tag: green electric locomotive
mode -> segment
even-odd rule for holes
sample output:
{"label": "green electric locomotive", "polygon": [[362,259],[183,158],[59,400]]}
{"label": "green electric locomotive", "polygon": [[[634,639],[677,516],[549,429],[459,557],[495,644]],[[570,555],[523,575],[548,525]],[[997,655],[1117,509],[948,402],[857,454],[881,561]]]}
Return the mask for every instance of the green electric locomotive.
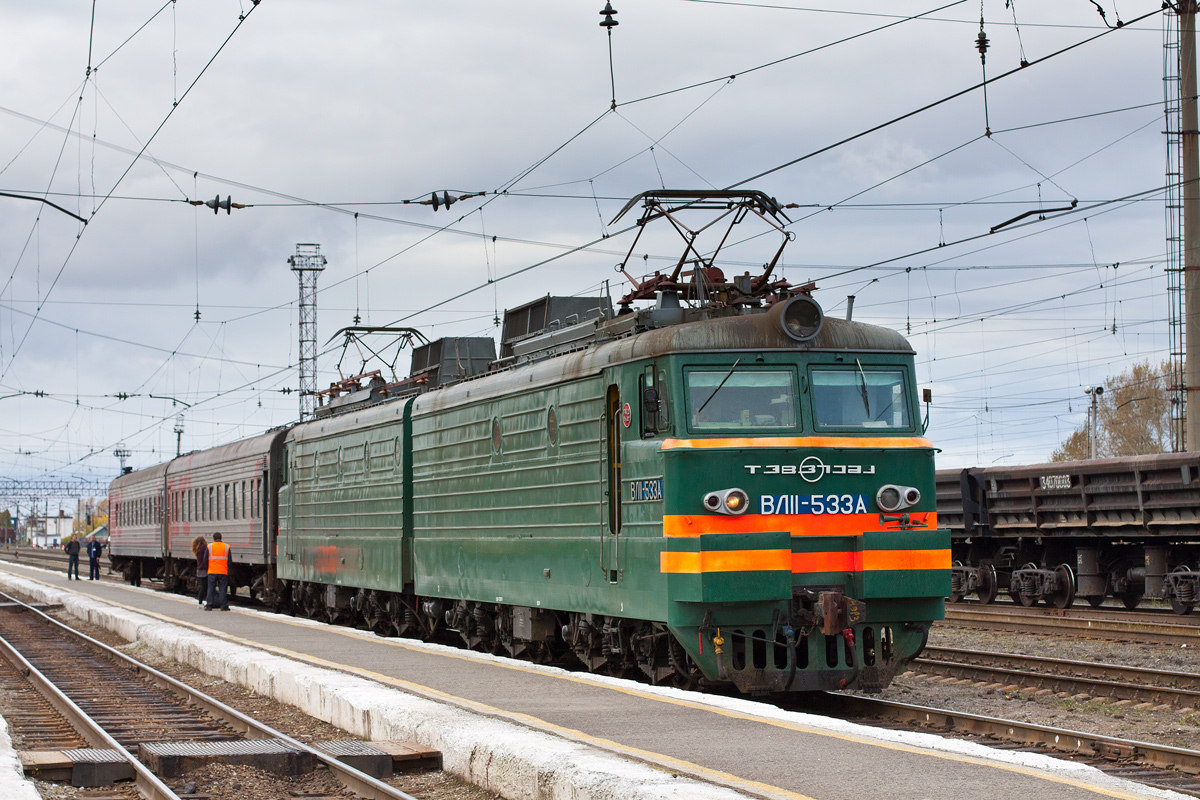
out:
{"label": "green electric locomotive", "polygon": [[499,358],[490,339],[442,340],[414,351],[414,373],[404,381],[343,382],[324,394],[318,418],[289,430],[282,454],[273,594],[296,613],[371,627],[384,634],[459,639],[471,648],[547,662],[573,658],[590,670],[684,686],[726,682],[747,693],[881,687],[922,648],[931,622],[941,618],[951,570],[949,533],[936,527],[933,446],[923,438],[911,347],[889,329],[825,317],[807,287],[772,278],[779,252],[761,275],[726,278],[680,219],[700,209],[731,217],[731,226],[751,214],[783,232],[781,206],[759,192],[661,192],[642,195],[642,224],[668,218],[685,237],[685,255],[672,272],[634,281],[615,314],[608,299],[547,297],[508,312]]}

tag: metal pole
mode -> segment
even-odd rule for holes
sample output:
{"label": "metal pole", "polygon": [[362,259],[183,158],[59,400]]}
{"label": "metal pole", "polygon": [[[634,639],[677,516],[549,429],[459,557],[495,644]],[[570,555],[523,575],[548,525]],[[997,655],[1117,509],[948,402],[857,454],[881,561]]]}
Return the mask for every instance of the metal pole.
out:
{"label": "metal pole", "polygon": [[1197,116],[1196,34],[1195,27],[1196,0],[1179,0],[1181,112],[1183,229],[1183,254],[1185,301],[1185,377],[1186,397],[1185,413],[1186,451],[1200,451],[1200,420],[1192,419],[1191,410],[1200,411],[1200,190],[1197,183],[1200,178],[1200,123]]}

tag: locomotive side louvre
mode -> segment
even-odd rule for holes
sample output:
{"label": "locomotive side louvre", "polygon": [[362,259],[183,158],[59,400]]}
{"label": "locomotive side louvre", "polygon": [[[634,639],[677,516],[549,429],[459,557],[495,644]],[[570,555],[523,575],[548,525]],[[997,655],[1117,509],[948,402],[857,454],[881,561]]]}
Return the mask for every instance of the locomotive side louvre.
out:
{"label": "locomotive side louvre", "polygon": [[411,523],[407,522],[410,399],[401,399],[356,413],[295,426],[286,440],[286,477],[279,495],[278,577],[283,580],[399,592],[411,581]]}
{"label": "locomotive side louvre", "polygon": [[[603,419],[606,379],[601,375],[563,380],[561,375],[548,374],[537,387],[521,371],[497,379],[507,388],[496,394],[468,383],[456,398],[427,395],[415,401],[413,420],[414,549],[416,589],[418,595],[567,610],[622,614],[620,601],[611,602],[611,592],[600,592],[607,525]],[[467,394],[485,396],[472,403]]]}

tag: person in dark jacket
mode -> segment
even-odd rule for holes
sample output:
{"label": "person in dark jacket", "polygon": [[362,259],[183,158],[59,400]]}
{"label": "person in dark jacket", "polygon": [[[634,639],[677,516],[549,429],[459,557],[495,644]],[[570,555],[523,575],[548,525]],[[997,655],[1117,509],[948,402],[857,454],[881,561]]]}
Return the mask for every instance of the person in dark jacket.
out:
{"label": "person in dark jacket", "polygon": [[197,599],[200,605],[204,605],[208,591],[208,547],[204,536],[198,536],[191,542],[191,549],[196,558],[196,574],[199,584]]}
{"label": "person in dark jacket", "polygon": [[66,541],[64,549],[68,555],[68,565],[67,569],[68,579],[70,580],[73,574],[75,580],[79,580],[79,556],[81,548],[78,539],[73,536]]}
{"label": "person in dark jacket", "polygon": [[103,548],[101,542],[92,536],[87,545],[87,554],[89,558],[89,580],[100,580],[100,560]]}

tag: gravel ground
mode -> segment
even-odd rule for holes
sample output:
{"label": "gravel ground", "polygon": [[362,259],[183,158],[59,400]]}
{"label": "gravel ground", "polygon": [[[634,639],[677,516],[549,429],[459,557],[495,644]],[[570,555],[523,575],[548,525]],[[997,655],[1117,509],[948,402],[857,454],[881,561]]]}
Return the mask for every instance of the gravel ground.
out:
{"label": "gravel ground", "polygon": [[[889,700],[948,709],[1190,749],[1200,748],[1200,709],[1137,709],[1131,704],[1095,699],[1084,701],[1031,690],[1006,691],[981,687],[971,682],[925,677],[912,671],[899,676],[881,696]],[[940,624],[931,630],[930,645],[1136,666],[1164,670],[1200,673],[1200,649],[1194,647],[1053,637],[1042,635],[976,630]]]}

